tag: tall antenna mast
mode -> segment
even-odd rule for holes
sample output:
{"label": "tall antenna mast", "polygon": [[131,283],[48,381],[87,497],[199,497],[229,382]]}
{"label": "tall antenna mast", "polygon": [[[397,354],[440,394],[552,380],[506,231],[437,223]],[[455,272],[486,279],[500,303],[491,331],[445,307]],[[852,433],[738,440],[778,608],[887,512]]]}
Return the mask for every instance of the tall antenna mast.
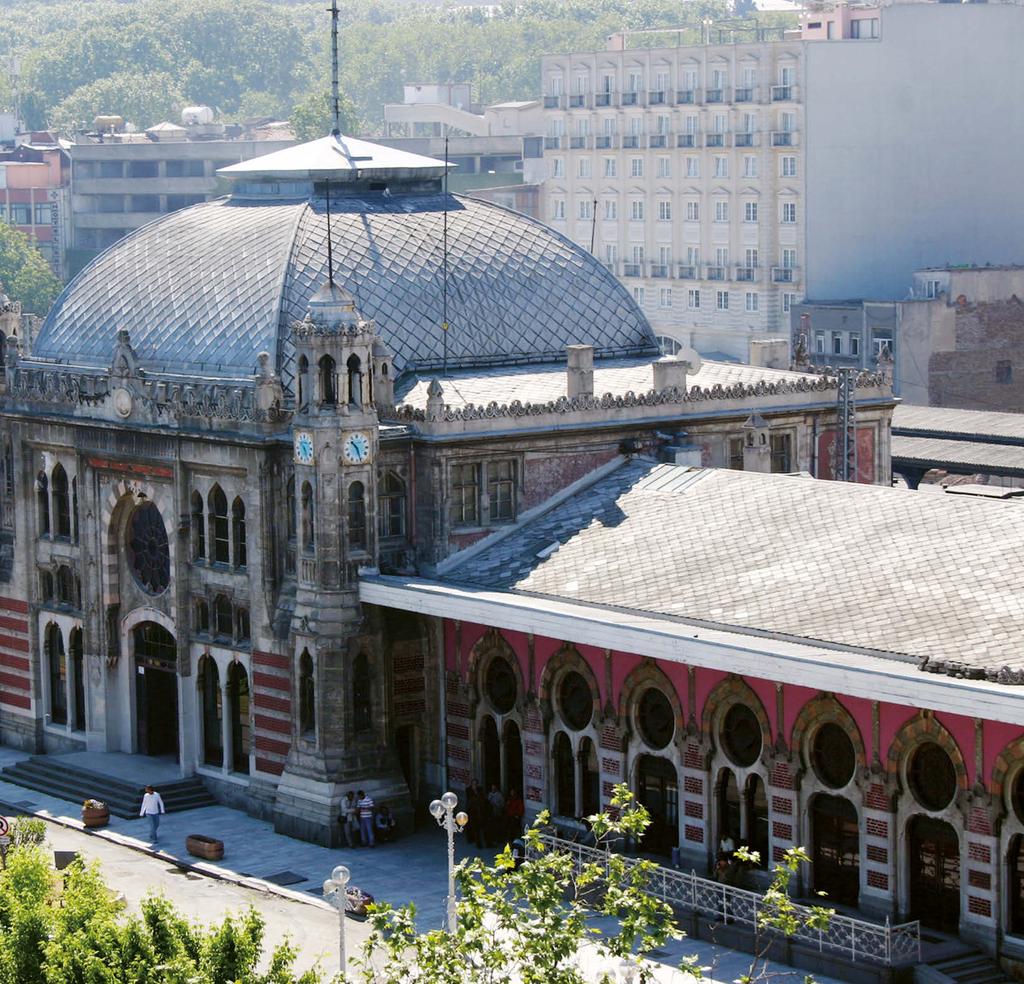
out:
{"label": "tall antenna mast", "polygon": [[443,375],[447,376],[448,362],[448,332],[449,328],[448,317],[448,181],[449,159],[449,142],[447,134],[445,140],[445,169],[443,179],[443,264],[442,287],[442,326],[443,348]]}
{"label": "tall antenna mast", "polygon": [[332,135],[339,138],[341,133],[340,122],[339,73],[338,38],[338,24],[339,12],[336,0],[331,0],[332,5],[329,9],[331,16],[332,90],[332,114],[333,124]]}

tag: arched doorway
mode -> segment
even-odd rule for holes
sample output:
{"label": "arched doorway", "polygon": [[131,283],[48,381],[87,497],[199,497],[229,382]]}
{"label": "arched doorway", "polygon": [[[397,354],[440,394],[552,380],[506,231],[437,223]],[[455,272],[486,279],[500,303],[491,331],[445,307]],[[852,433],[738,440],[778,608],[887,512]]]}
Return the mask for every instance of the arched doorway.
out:
{"label": "arched doorway", "polygon": [[229,717],[231,729],[231,763],[233,771],[246,774],[249,772],[250,739],[249,711],[249,688],[248,677],[244,667],[236,662],[229,668],[227,682]]}
{"label": "arched doorway", "polygon": [[582,816],[587,817],[598,813],[600,808],[600,780],[597,755],[594,743],[590,738],[586,737],[581,740],[579,750],[581,810]]}
{"label": "arched doorway", "polygon": [[521,796],[523,788],[523,750],[520,730],[516,722],[510,720],[506,722],[503,728],[503,736],[505,767],[506,787],[504,791],[506,795],[510,790],[516,790]]}
{"label": "arched doorway", "polygon": [[73,716],[72,727],[76,730],[86,730],[85,670],[81,627],[72,629],[69,638],[69,644],[73,700]]}
{"label": "arched doorway", "polygon": [[51,724],[66,725],[68,721],[67,682],[67,663],[61,629],[56,623],[49,623],[46,628],[45,639],[49,681],[49,707]]}
{"label": "arched doorway", "polygon": [[1024,935],[1024,835],[1017,834],[1011,841],[1008,856],[1008,881],[1007,879],[1009,932],[1016,935]]}
{"label": "arched doorway", "polygon": [[814,891],[826,894],[826,904],[836,903],[852,906],[859,904],[859,823],[856,808],[844,797],[822,794],[814,797],[811,806],[811,830]]}
{"label": "arched doorway", "polygon": [[565,817],[576,817],[575,780],[575,771],[571,744],[567,735],[559,730],[555,737],[553,751],[554,781],[556,797],[555,807],[558,814]]}
{"label": "arched doorway", "polygon": [[770,860],[769,851],[769,818],[768,803],[765,784],[760,776],[755,775],[748,778],[746,786],[746,800],[748,823],[748,833],[749,847],[758,854],[760,868],[768,868]]}
{"label": "arched doorway", "polygon": [[738,847],[744,846],[741,831],[741,807],[739,789],[735,775],[731,769],[726,768],[721,770],[717,785],[718,853],[729,854]]}
{"label": "arched doorway", "polygon": [[922,924],[945,932],[956,932],[959,926],[960,908],[960,857],[959,842],[955,829],[947,822],[919,815],[912,818],[908,826],[910,908],[912,917],[920,920]]}
{"label": "arched doorway", "polygon": [[489,792],[492,784],[497,784],[500,788],[501,780],[501,753],[498,733],[496,723],[490,715],[485,715],[481,721],[481,729],[480,736],[482,751],[482,776],[485,792]]}
{"label": "arched doorway", "polygon": [[202,737],[203,759],[204,764],[220,768],[223,764],[222,699],[217,666],[212,657],[204,655],[199,662],[197,683],[199,688]]}
{"label": "arched doorway", "polygon": [[175,639],[166,629],[154,622],[142,622],[133,629],[136,700],[136,725],[137,751],[141,754],[178,757],[177,651]]}
{"label": "arched doorway", "polygon": [[643,849],[656,853],[669,854],[672,848],[678,846],[678,782],[676,768],[670,761],[659,756],[644,755],[639,758],[637,799],[649,811],[651,823],[643,839]]}

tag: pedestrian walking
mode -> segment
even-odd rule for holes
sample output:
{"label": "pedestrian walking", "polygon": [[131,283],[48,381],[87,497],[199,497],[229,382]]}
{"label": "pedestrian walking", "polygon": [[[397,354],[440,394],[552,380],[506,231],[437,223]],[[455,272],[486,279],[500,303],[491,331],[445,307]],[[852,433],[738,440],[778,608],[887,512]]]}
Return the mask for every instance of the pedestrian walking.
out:
{"label": "pedestrian walking", "polygon": [[355,792],[350,790],[346,793],[341,805],[338,819],[347,845],[350,849],[358,846],[359,838],[358,806]]}
{"label": "pedestrian walking", "polygon": [[359,819],[360,833],[363,844],[375,848],[374,819],[374,800],[362,790],[359,789],[357,806]]}
{"label": "pedestrian walking", "polygon": [[150,785],[146,785],[139,815],[148,817],[150,830],[150,841],[155,844],[158,840],[160,816],[166,812],[163,801],[159,793]]}

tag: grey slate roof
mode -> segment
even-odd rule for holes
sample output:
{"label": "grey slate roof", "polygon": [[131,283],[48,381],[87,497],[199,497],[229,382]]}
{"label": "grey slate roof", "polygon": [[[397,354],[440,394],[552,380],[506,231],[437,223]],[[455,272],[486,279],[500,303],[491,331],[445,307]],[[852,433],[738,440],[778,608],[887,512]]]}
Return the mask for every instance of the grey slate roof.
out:
{"label": "grey slate roof", "polygon": [[[64,291],[52,308],[33,347],[32,358],[104,367],[110,364],[117,329],[127,328],[144,369],[238,378],[255,372],[257,352],[270,351],[287,385],[291,381],[289,323],[304,316],[308,299],[326,279],[326,220],[324,200],[259,202],[226,198],[166,215],[124,238],[90,264]],[[567,343],[592,343],[605,358],[657,352],[647,320],[622,285],[588,253],[540,222],[488,202],[449,196],[449,364],[452,368],[562,359]],[[367,195],[332,200],[332,235],[337,279],[354,297],[362,315],[375,320],[401,369],[442,364],[442,195]]]}
{"label": "grey slate roof", "polygon": [[481,587],[707,622],[862,649],[928,663],[928,669],[1024,683],[1024,641],[1024,594],[1007,571],[1008,559],[1024,555],[1024,528],[1016,510],[996,501],[727,470],[685,468],[635,459],[548,512],[447,570],[442,579]]}
{"label": "grey slate roof", "polygon": [[981,411],[899,404],[894,411],[892,421],[893,430],[904,432],[924,432],[939,435],[955,436],[961,439],[980,438],[1006,439],[1024,443],[1024,414],[993,411]]}
{"label": "grey slate roof", "polygon": [[[543,365],[500,367],[458,372],[440,379],[445,404],[457,409],[470,404],[483,407],[493,402],[503,405],[516,401],[546,404],[566,395],[566,364],[564,355],[559,362]],[[653,388],[652,358],[608,359],[594,362],[594,392],[597,397],[607,394],[646,393]],[[731,386],[737,383],[753,385],[760,381],[771,382],[800,379],[803,374],[739,364],[704,361],[698,373],[687,375],[687,386],[711,387],[716,385]],[[405,377],[396,388],[396,402],[422,409],[426,407],[427,391],[434,374]]]}
{"label": "grey slate roof", "polygon": [[894,464],[916,466],[927,468],[951,468],[959,471],[965,467],[974,468],[977,472],[1013,475],[1024,475],[1024,446],[985,443],[962,440],[951,440],[929,437],[919,437],[893,434],[891,453]]}

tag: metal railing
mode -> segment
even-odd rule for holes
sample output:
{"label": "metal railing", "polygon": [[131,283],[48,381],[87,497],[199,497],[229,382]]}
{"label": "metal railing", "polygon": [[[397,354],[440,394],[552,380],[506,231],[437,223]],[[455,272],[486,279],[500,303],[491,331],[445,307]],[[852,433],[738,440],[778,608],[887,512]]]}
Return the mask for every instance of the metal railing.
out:
{"label": "metal railing", "polygon": [[[812,912],[808,907],[796,903],[795,912],[799,926],[790,939],[807,946],[857,962],[879,964],[885,966],[904,966],[920,962],[921,956],[920,926],[918,921],[892,925],[887,918],[884,924],[869,922],[838,914],[832,915],[827,928],[819,930],[803,925]],[[761,894],[697,876],[695,872],[686,873],[657,864],[645,888],[649,894],[679,908],[691,910],[711,919],[727,919],[733,924],[759,928],[761,917],[766,911]],[[548,850],[564,852],[572,858],[574,874],[586,865],[595,864],[609,872],[610,852],[542,834],[541,839]],[[641,863],[636,859],[622,857],[627,870]]]}
{"label": "metal railing", "polygon": [[642,276],[642,264],[626,262],[624,265],[624,270],[623,275],[626,277],[638,277]]}
{"label": "metal railing", "polygon": [[598,149],[609,149],[616,146],[616,139],[614,135],[600,135],[595,138],[595,147]]}
{"label": "metal railing", "polygon": [[621,93],[621,105],[625,106],[628,105],[638,105],[640,101],[639,98],[639,93],[635,91],[629,91]]}
{"label": "metal railing", "polygon": [[794,94],[794,87],[791,85],[781,84],[771,86],[770,94],[772,102],[785,101],[792,101]]}
{"label": "metal railing", "polygon": [[754,146],[754,140],[755,134],[751,132],[737,132],[734,136],[734,142],[736,147],[749,147]]}
{"label": "metal railing", "polygon": [[705,91],[705,103],[720,103],[724,101],[724,90],[721,88],[710,88]]}
{"label": "metal railing", "polygon": [[614,93],[607,91],[595,93],[594,102],[596,107],[607,107],[613,105]]}
{"label": "metal railing", "polygon": [[793,135],[793,131],[773,131],[771,134],[771,146],[776,147],[788,147],[794,145]]}
{"label": "metal railing", "polygon": [[634,134],[629,135],[624,135],[622,138],[622,147],[626,149],[633,149],[641,147],[641,136]]}
{"label": "metal railing", "polygon": [[561,145],[561,138],[558,136],[544,136],[544,149],[560,149]]}
{"label": "metal railing", "polygon": [[677,147],[684,148],[690,148],[695,147],[697,134],[693,133],[681,133],[677,135]]}
{"label": "metal railing", "polygon": [[725,146],[726,140],[726,134],[719,132],[713,132],[705,134],[705,147],[721,147]]}
{"label": "metal railing", "polygon": [[561,97],[557,95],[545,95],[543,98],[543,108],[547,109],[560,107]]}
{"label": "metal railing", "polygon": [[705,272],[706,279],[713,281],[724,281],[726,278],[726,267],[722,265],[707,266]]}
{"label": "metal railing", "polygon": [[573,94],[569,96],[569,108],[583,108],[586,104],[586,98],[585,94]]}
{"label": "metal railing", "polygon": [[736,88],[734,91],[734,101],[738,103],[748,103],[754,101],[754,88]]}
{"label": "metal railing", "polygon": [[648,138],[648,146],[654,149],[667,147],[667,134],[660,133],[658,134],[651,134]]}
{"label": "metal railing", "polygon": [[695,104],[698,90],[690,90],[678,90],[676,94],[676,100],[677,104]]}
{"label": "metal railing", "polygon": [[650,276],[653,278],[667,278],[669,275],[669,264],[652,264]]}
{"label": "metal railing", "polygon": [[661,105],[666,103],[666,96],[664,91],[650,91],[648,94],[648,105]]}
{"label": "metal railing", "polygon": [[698,278],[698,267],[690,264],[680,264],[677,269],[677,275],[678,279],[691,280]]}

